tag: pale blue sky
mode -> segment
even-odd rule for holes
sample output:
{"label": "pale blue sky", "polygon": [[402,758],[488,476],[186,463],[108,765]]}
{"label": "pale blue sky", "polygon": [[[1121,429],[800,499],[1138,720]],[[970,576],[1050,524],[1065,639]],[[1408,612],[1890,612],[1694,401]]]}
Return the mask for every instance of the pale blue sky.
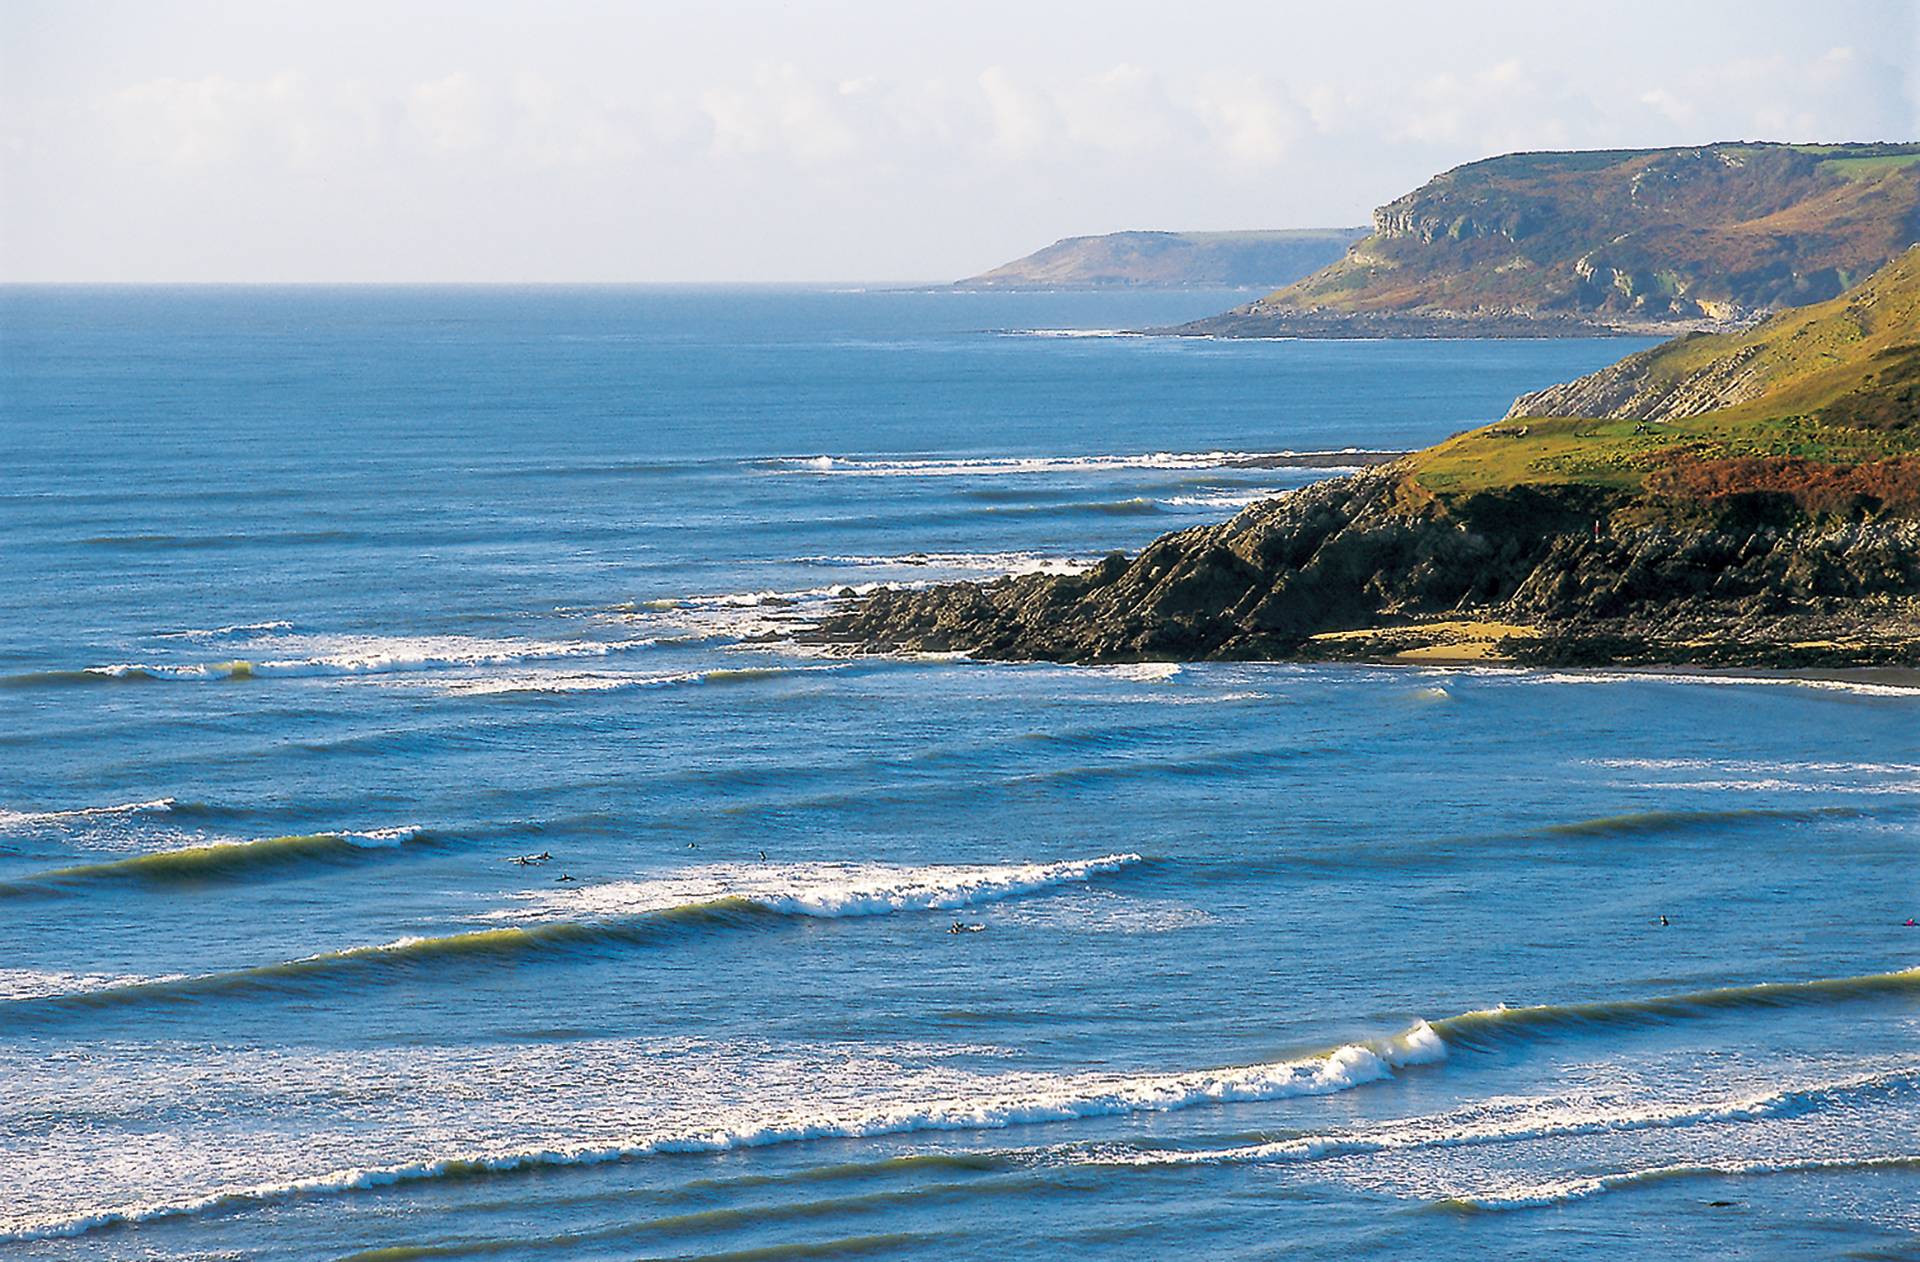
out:
{"label": "pale blue sky", "polygon": [[1729,139],[1920,139],[1920,0],[1644,0],[1347,4],[859,0],[462,3],[0,0],[0,280],[676,281],[941,280],[980,270],[1064,235],[1121,229],[1325,226],[1363,222],[1370,208],[1454,164],[1510,149],[1647,146]]}

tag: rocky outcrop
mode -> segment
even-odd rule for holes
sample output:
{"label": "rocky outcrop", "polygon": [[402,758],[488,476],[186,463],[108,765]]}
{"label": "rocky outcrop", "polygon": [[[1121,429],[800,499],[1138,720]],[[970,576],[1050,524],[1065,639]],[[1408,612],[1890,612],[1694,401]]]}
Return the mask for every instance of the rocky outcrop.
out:
{"label": "rocky outcrop", "polygon": [[1741,333],[1675,341],[1568,384],[1521,398],[1511,412],[1531,422],[1488,426],[1387,464],[1265,501],[1224,522],[1161,537],[1132,559],[1116,553],[1084,573],[878,592],[846,603],[822,623],[823,637],[854,649],[962,652],[988,658],[1107,662],[1228,658],[1487,660],[1765,665],[1920,664],[1920,246],[1830,301],[1782,313]]}
{"label": "rocky outcrop", "polygon": [[1649,421],[1662,421],[1697,416],[1761,396],[1767,381],[1758,361],[1762,347],[1752,344],[1716,358],[1697,369],[1673,375],[1652,371],[1672,355],[1667,347],[1652,348],[1583,377],[1518,397],[1505,419],[1557,417],[1610,417]]}
{"label": "rocky outcrop", "polygon": [[1610,418],[1657,422],[1682,420],[1740,406],[1782,390],[1774,415],[1814,414],[1832,426],[1889,433],[1920,424],[1920,247],[1915,245],[1845,293],[1825,303],[1791,309],[1732,334],[1680,337],[1569,382],[1520,396],[1505,418]]}
{"label": "rocky outcrop", "polygon": [[1080,662],[1377,656],[1379,642],[1337,633],[1418,628],[1429,621],[1471,619],[1525,628],[1502,638],[1505,655],[1536,662],[1651,661],[1776,665],[1911,662],[1920,648],[1920,522],[1896,520],[1823,525],[1774,500],[1750,499],[1694,511],[1692,521],[1646,521],[1641,502],[1590,487],[1517,488],[1446,503],[1420,499],[1397,466],[1332,480],[1250,508],[1227,522],[1164,536],[1131,559],[1116,554],[1085,573],[879,592],[850,603],[823,623],[823,638],[862,649],[961,652],[984,658]]}

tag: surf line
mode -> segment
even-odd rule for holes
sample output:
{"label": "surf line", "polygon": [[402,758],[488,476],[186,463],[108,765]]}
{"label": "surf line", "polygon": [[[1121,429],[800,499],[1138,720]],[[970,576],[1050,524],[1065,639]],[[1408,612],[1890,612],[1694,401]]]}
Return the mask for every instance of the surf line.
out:
{"label": "surf line", "polygon": [[989,1080],[979,1094],[837,1115],[787,1114],[758,1125],[636,1137],[625,1143],[453,1157],[383,1168],[342,1170],[314,1177],[228,1190],[189,1200],[116,1209],[60,1220],[31,1223],[0,1239],[18,1241],[80,1236],[108,1228],[211,1212],[223,1212],[308,1196],[345,1193],[397,1184],[520,1172],[547,1167],[599,1165],[656,1156],[715,1153],[832,1138],[855,1138],[939,1131],[972,1131],[1151,1112],[1171,1112],[1211,1104],[1266,1101],[1344,1091],[1394,1076],[1396,1070],[1444,1060],[1446,1050],[1424,1021],[1394,1038],[1345,1045],[1319,1055],[1227,1068],[1155,1074],[1081,1074],[997,1087]]}
{"label": "surf line", "polygon": [[404,937],[387,943],[356,946],[273,963],[184,977],[159,978],[0,1002],[0,1026],[77,1010],[85,1011],[157,1001],[173,1002],[218,995],[308,990],[351,977],[409,974],[450,962],[484,962],[543,952],[561,954],[657,943],[698,931],[814,918],[835,919],[921,911],[951,910],[1078,885],[1149,865],[1142,855],[1127,853],[1045,864],[1020,864],[902,872],[896,882],[871,885],[826,882],[742,893],[717,889],[712,897],[591,920],[557,920],[431,936]]}

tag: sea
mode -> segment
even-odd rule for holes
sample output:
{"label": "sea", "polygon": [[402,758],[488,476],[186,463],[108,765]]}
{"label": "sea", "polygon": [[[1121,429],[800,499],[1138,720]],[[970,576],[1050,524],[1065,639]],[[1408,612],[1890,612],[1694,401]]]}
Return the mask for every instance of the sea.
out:
{"label": "sea", "polygon": [[1920,693],[1883,683],[1726,674],[1252,663],[1077,667],[835,653],[802,634],[830,603],[872,587],[1074,568],[1330,475],[1297,454],[1409,449],[1499,417],[1515,395],[1605,365],[1644,341],[1216,341],[1128,335],[1242,301],[1227,293],[1019,294],[805,288],[206,288],[0,289],[0,1257],[30,1259],[1920,1258],[1920,735]]}

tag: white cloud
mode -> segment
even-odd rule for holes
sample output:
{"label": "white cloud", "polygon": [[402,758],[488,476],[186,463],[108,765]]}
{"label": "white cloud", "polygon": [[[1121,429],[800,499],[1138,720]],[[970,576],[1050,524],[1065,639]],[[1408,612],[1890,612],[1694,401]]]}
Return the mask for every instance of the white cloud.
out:
{"label": "white cloud", "polygon": [[[1454,16],[1411,4],[1385,10],[1363,42],[1332,10],[1220,3],[1195,23],[1172,22],[1149,0],[1060,0],[1060,7],[899,11],[861,0],[804,15],[770,0],[732,29],[701,6],[605,8],[586,0],[548,0],[507,23],[427,21],[359,0],[310,11],[318,48],[263,10],[246,35],[155,18],[114,45],[78,19],[62,22],[0,87],[0,207],[10,238],[0,274],[85,276],[114,250],[132,268],[184,276],[243,257],[315,260],[304,274],[420,275],[925,276],[985,266],[1053,236],[1131,226],[1212,227],[1349,223],[1438,171],[1504,150],[1700,143],[1725,138],[1914,138],[1916,61],[1898,31],[1912,1],[1846,0],[1819,16],[1785,0],[1607,0],[1583,17],[1554,5],[1468,35]],[[384,22],[377,41],[336,9]]]}
{"label": "white cloud", "polygon": [[350,82],[318,88],[299,74],[283,72],[261,80],[239,81],[217,75],[191,80],[167,78],[146,81],[114,93],[99,104],[99,112],[123,154],[138,161],[194,167],[273,161],[298,166],[312,166],[345,159],[379,132],[373,104],[361,86]]}
{"label": "white cloud", "polygon": [[1007,70],[990,66],[981,72],[977,81],[991,118],[991,148],[1002,157],[1017,160],[1039,157],[1057,139],[1062,126],[1057,109],[1043,93],[1023,87]]}
{"label": "white cloud", "polygon": [[1170,76],[1132,62],[1047,82],[992,65],[955,87],[940,79],[832,76],[789,63],[767,65],[694,94],[600,94],[528,72],[496,79],[461,70],[412,84],[383,101],[356,82],[320,86],[290,72],[259,79],[152,80],[113,94],[103,106],[124,150],[144,161],[192,166],[350,161],[393,145],[440,160],[481,160],[504,170],[707,157],[727,163],[823,169],[865,164],[919,170],[983,160],[1050,171],[1115,160],[1198,166],[1230,179],[1273,170],[1329,144],[1390,144],[1464,159],[1513,149],[1686,142],[1746,136],[1843,137],[1865,120],[1894,135],[1905,100],[1898,68],[1844,45],[1795,60],[1784,55],[1696,67],[1628,94],[1611,106],[1567,78],[1509,57],[1480,67],[1432,74],[1371,97],[1345,90],[1338,79],[1288,81],[1222,73]]}

